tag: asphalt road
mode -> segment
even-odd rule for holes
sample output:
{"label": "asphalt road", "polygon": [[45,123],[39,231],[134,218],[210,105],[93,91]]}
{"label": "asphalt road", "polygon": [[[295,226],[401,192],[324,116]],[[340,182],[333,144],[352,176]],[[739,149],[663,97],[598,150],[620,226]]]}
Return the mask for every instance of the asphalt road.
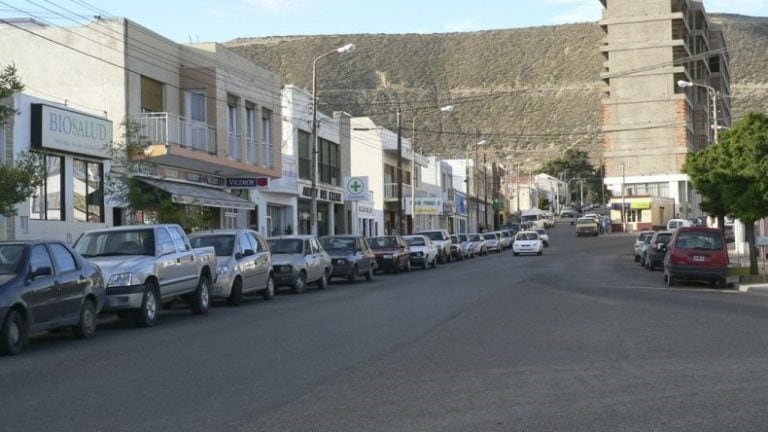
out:
{"label": "asphalt road", "polygon": [[542,257],[515,257],[509,252],[397,275],[377,275],[372,282],[334,283],[325,291],[312,290],[299,296],[281,292],[272,302],[254,298],[237,308],[214,307],[206,317],[194,316],[185,309],[164,310],[156,328],[136,329],[129,323],[106,317],[92,340],[77,341],[67,332],[35,337],[20,356],[0,358],[0,431],[600,431],[768,431],[768,297],[731,291],[717,291],[693,284],[672,288],[664,287],[661,271],[649,272],[633,262],[630,236],[618,234],[576,239],[567,223],[551,230],[552,245]]}

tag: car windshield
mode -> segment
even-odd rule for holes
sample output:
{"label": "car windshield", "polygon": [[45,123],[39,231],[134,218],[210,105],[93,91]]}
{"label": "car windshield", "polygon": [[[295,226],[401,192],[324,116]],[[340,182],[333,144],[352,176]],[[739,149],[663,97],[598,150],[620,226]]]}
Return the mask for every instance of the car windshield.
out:
{"label": "car windshield", "polygon": [[407,237],[406,239],[407,243],[411,246],[424,246],[426,242],[425,241],[422,237]]}
{"label": "car windshield", "polygon": [[18,273],[23,252],[24,246],[23,244],[5,244],[0,246],[0,274],[9,275]]}
{"label": "car windshield", "polygon": [[461,235],[458,235],[459,240],[462,242],[468,241],[468,236],[464,234],[459,234]]}
{"label": "car windshield", "polygon": [[86,233],[80,237],[73,248],[84,257],[112,256],[117,255],[145,255],[154,256],[155,252],[154,237],[154,230],[151,228],[142,229],[95,232]]}
{"label": "car windshield", "polygon": [[234,235],[206,235],[202,236],[197,236],[190,238],[190,242],[193,248],[202,247],[213,247],[217,256],[229,256],[233,254],[234,246]]}
{"label": "car windshield", "polygon": [[441,232],[437,231],[433,232],[426,232],[420,233],[418,234],[423,235],[429,238],[434,241],[436,240],[440,241],[444,240]]}
{"label": "car windshield", "polygon": [[542,229],[538,229],[540,230],[535,230],[541,235],[547,234],[546,233],[546,231]]}
{"label": "car windshield", "polygon": [[524,233],[520,233],[516,236],[516,240],[522,240],[527,241],[534,240],[538,240],[538,234],[533,232],[528,232]]}
{"label": "car windshield", "polygon": [[394,248],[398,247],[397,239],[394,237],[377,237],[371,239],[369,243],[371,247],[375,249],[390,248]]}
{"label": "car windshield", "polygon": [[495,234],[491,233],[487,233],[482,236],[486,239],[494,240],[498,239],[497,238]]}
{"label": "car windshield", "polygon": [[472,241],[479,241],[482,239],[480,235],[478,234],[473,234],[469,235],[469,240]]}
{"label": "car windshield", "polygon": [[681,249],[693,249],[714,250],[718,250],[722,249],[722,241],[719,235],[713,233],[703,232],[685,232],[680,234],[677,240],[676,246]]}
{"label": "car windshield", "polygon": [[319,240],[323,248],[328,251],[343,251],[354,250],[356,242],[354,238],[325,237],[320,239]]}
{"label": "car windshield", "polygon": [[270,250],[273,254],[303,254],[303,245],[304,241],[301,239],[269,239],[268,242],[269,242]]}
{"label": "car windshield", "polygon": [[656,243],[658,243],[667,244],[671,238],[671,234],[659,234],[656,239]]}

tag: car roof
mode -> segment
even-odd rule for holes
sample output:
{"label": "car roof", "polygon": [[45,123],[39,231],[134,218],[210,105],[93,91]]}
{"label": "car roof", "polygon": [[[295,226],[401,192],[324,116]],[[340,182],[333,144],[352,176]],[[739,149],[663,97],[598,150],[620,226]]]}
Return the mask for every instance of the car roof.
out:
{"label": "car roof", "polygon": [[299,239],[303,240],[316,238],[315,236],[311,235],[284,235],[280,236],[276,236],[268,237],[269,240],[280,239]]}

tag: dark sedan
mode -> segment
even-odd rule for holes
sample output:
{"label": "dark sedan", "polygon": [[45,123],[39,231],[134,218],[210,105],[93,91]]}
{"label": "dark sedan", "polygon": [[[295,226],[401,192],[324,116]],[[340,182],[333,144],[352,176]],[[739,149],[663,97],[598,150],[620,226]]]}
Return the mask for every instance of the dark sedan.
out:
{"label": "dark sedan", "polygon": [[39,332],[60,328],[71,328],[77,338],[89,338],[96,330],[96,315],[101,311],[105,296],[103,277],[99,268],[85,260],[63,242],[35,240],[31,241],[0,241],[0,318],[2,325],[0,332],[0,355],[14,355],[20,353],[29,336]]}
{"label": "dark sedan", "polygon": [[374,237],[369,239],[369,243],[376,256],[377,265],[379,270],[386,271],[400,272],[402,270],[408,272],[411,270],[410,253],[410,249],[408,245],[402,237],[398,235],[390,235],[386,236]]}
{"label": "dark sedan", "polygon": [[320,237],[319,241],[331,258],[332,266],[331,277],[346,278],[349,283],[355,283],[359,276],[364,276],[366,280],[370,281],[377,266],[376,257],[373,251],[370,247],[365,237],[361,236],[346,235]]}
{"label": "dark sedan", "polygon": [[648,244],[643,253],[641,260],[642,265],[647,269],[652,271],[659,267],[663,267],[663,263],[666,252],[667,245],[673,235],[673,231],[664,230],[662,231],[655,232],[650,239]]}

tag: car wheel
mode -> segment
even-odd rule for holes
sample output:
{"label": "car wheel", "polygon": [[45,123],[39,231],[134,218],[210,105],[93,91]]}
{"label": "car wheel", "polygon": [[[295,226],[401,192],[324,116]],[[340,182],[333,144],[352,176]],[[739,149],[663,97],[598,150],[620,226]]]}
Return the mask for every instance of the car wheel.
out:
{"label": "car wheel", "polygon": [[327,288],[328,284],[328,277],[326,271],[324,270],[322,275],[320,279],[317,282],[317,288],[321,290],[323,290]]}
{"label": "car wheel", "polygon": [[655,266],[653,261],[652,259],[648,259],[648,263],[647,268],[649,271],[653,271],[655,270]]}
{"label": "car wheel", "polygon": [[638,255],[634,255],[634,262],[640,262],[640,257]]}
{"label": "car wheel", "polygon": [[96,306],[92,300],[86,299],[83,304],[80,313],[80,319],[77,325],[73,327],[73,331],[76,337],[80,339],[86,339],[90,337],[95,333],[97,324],[96,311]]}
{"label": "car wheel", "polygon": [[292,289],[293,293],[298,294],[305,292],[306,288],[306,273],[303,271],[301,271],[294,282]]}
{"label": "car wheel", "polygon": [[266,287],[261,291],[262,298],[265,300],[269,300],[273,299],[275,292],[275,290],[274,279],[272,275],[269,275],[268,278]]}
{"label": "car wheel", "polygon": [[148,281],[145,285],[145,289],[140,308],[134,312],[133,316],[134,324],[138,327],[149,327],[155,325],[158,317],[158,300],[156,286],[152,283]]}
{"label": "car wheel", "polygon": [[519,254],[520,253],[514,252],[513,251],[513,256],[518,256]]}
{"label": "car wheel", "polygon": [[354,284],[356,281],[358,273],[358,269],[357,265],[355,265],[350,273],[347,278],[349,284]]}
{"label": "car wheel", "polygon": [[429,264],[429,263],[425,257],[425,259],[421,265],[422,270],[426,270],[428,268]]}
{"label": "car wheel", "polygon": [[5,355],[15,355],[20,353],[26,338],[26,334],[27,328],[24,319],[18,311],[13,308],[7,315],[0,332],[0,354]]}
{"label": "car wheel", "polygon": [[538,256],[542,256],[543,254],[543,250],[539,250],[537,253]]}
{"label": "car wheel", "polygon": [[367,281],[371,281],[373,278],[374,270],[373,266],[370,266],[367,273],[366,273],[365,277]]}
{"label": "car wheel", "polygon": [[194,314],[204,314],[208,312],[210,304],[210,294],[211,282],[208,276],[202,275],[198,283],[198,287],[192,295],[191,300],[191,309]]}
{"label": "car wheel", "polygon": [[242,302],[243,296],[242,285],[242,281],[240,278],[236,278],[232,286],[230,295],[227,300],[228,304],[231,306],[239,306]]}
{"label": "car wheel", "polygon": [[444,261],[447,263],[450,263],[452,261],[452,257],[450,253],[446,253]]}
{"label": "car wheel", "polygon": [[434,257],[431,262],[431,268],[433,268],[433,269],[437,267],[437,257]]}
{"label": "car wheel", "polygon": [[411,270],[411,265],[410,260],[407,260],[405,266],[405,270],[406,272],[410,272]]}

